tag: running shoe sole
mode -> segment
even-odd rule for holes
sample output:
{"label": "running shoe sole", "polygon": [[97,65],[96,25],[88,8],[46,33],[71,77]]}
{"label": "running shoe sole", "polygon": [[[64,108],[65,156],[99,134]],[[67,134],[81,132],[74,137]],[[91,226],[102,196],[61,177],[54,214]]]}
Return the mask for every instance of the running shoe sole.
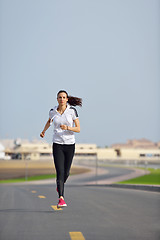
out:
{"label": "running shoe sole", "polygon": [[60,208],[67,207],[67,204],[62,204],[64,205],[57,205],[57,208]]}

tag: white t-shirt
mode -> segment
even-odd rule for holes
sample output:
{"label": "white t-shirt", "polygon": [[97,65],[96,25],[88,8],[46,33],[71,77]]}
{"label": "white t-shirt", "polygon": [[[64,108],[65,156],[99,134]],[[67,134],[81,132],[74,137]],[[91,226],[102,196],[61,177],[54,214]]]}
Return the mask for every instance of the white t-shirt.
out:
{"label": "white t-shirt", "polygon": [[54,129],[53,134],[53,141],[54,143],[63,144],[74,144],[75,142],[75,136],[73,131],[66,130],[62,130],[60,127],[60,125],[66,125],[72,127],[74,126],[74,120],[78,118],[78,115],[76,109],[68,104],[66,109],[62,115],[57,111],[58,106],[56,106],[52,109],[49,112],[49,117],[52,121],[51,120],[51,125],[53,120]]}

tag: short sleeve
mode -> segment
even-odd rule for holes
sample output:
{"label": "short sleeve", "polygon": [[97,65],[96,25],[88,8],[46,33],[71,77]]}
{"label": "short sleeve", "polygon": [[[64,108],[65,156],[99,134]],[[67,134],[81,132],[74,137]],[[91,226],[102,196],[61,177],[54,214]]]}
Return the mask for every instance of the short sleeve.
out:
{"label": "short sleeve", "polygon": [[74,120],[78,118],[79,117],[77,111],[74,107],[69,108],[72,109],[72,119]]}
{"label": "short sleeve", "polygon": [[49,112],[49,118],[52,119],[54,115],[54,112],[52,108]]}

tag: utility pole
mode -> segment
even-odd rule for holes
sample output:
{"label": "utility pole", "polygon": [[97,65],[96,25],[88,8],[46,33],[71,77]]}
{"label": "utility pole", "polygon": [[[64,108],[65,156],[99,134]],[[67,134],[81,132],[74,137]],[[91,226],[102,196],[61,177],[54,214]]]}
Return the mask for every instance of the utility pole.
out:
{"label": "utility pole", "polygon": [[98,171],[98,159],[97,154],[96,152],[96,157],[95,170],[95,176],[96,180],[95,178],[96,184],[97,186],[98,181],[97,183]]}

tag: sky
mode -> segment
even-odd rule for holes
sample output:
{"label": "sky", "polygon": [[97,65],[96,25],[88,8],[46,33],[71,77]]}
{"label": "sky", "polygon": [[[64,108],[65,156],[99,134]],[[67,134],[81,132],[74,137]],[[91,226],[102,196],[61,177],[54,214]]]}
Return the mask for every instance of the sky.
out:
{"label": "sky", "polygon": [[[57,105],[57,92],[62,89],[66,90],[70,95],[83,98],[83,108],[77,107],[81,126],[81,132],[76,134],[76,143],[94,143],[102,147],[117,143],[123,143],[130,139],[137,139],[146,138],[154,142],[160,141],[160,15],[160,0],[154,0],[45,0],[0,0],[0,114],[0,139],[12,138],[32,139],[40,139],[39,135],[49,117],[49,110]],[[44,141],[51,143],[52,139],[53,128],[51,126],[46,133]]]}

